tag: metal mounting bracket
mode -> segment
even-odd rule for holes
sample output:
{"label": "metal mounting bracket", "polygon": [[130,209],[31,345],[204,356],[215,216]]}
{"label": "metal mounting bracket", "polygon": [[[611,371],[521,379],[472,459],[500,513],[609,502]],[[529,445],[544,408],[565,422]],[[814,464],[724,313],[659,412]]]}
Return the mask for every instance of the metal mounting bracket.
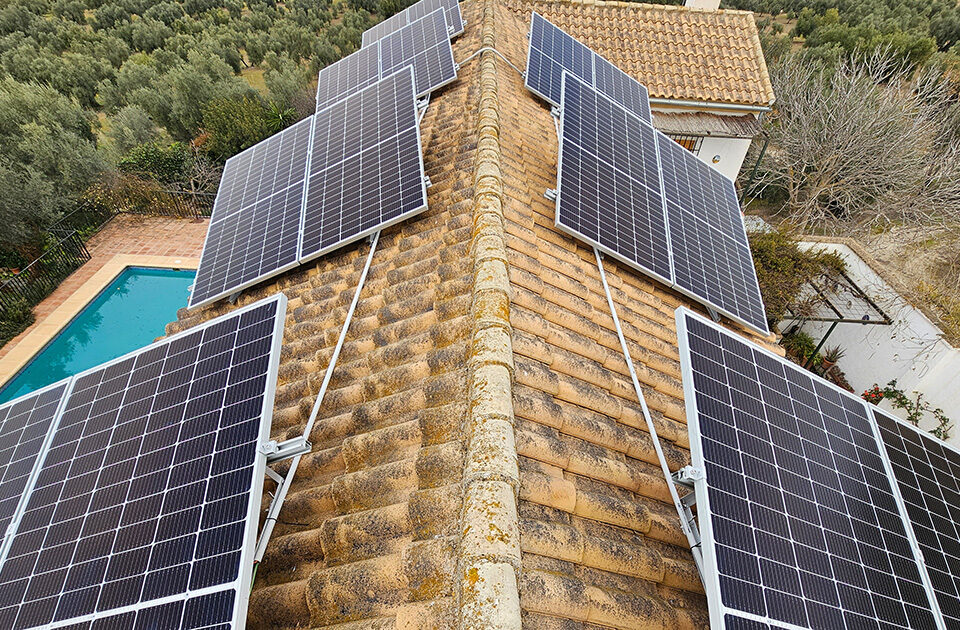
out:
{"label": "metal mounting bracket", "polygon": [[561,108],[558,106],[552,106],[551,109],[551,115],[554,117],[559,119],[561,115]]}
{"label": "metal mounting bracket", "polygon": [[556,201],[557,197],[557,190],[555,189],[547,189],[544,193],[544,197],[550,200],[555,201]]}
{"label": "metal mounting bracket", "polygon": [[418,111],[426,108],[429,104],[429,98],[425,97],[417,100],[416,103],[416,108]]}
{"label": "metal mounting bracket", "polygon": [[240,291],[238,291],[228,296],[228,301],[231,305],[236,304],[237,300],[238,299],[240,295]]}
{"label": "metal mounting bracket", "polygon": [[429,176],[425,174],[424,178],[424,182],[426,187],[432,187],[432,182]]}
{"label": "metal mounting bracket", "polygon": [[690,466],[685,466],[672,474],[673,482],[685,488],[693,489],[696,482],[705,479],[705,475],[701,469]]}
{"label": "metal mounting bracket", "polygon": [[261,445],[260,452],[267,456],[267,463],[271,464],[311,452],[312,447],[311,443],[303,436],[299,436],[282,442],[270,441]]}
{"label": "metal mounting bracket", "polygon": [[707,310],[711,318],[716,322],[721,322],[721,317],[720,313],[711,307],[707,306]]}

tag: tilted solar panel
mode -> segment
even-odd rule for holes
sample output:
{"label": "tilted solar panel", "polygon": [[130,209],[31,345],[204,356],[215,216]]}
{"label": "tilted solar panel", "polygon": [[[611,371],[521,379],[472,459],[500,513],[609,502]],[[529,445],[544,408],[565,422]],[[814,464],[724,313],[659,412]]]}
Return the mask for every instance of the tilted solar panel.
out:
{"label": "tilted solar panel", "polygon": [[537,13],[533,12],[531,18],[531,25],[525,81],[528,89],[554,105],[560,106],[562,98],[562,80],[564,69],[589,85],[594,86],[593,58],[595,54],[591,49],[577,41],[555,26]]}
{"label": "tilted solar panel", "polygon": [[677,312],[677,327],[693,465],[704,477],[695,483],[697,515],[701,534],[705,585],[713,628],[739,629],[770,628],[850,629],[936,628],[938,624],[923,571],[910,538],[866,403],[856,397],[682,307]]}
{"label": "tilted solar panel", "polygon": [[647,89],[641,84],[607,60],[554,25],[537,13],[532,11],[525,83],[528,89],[555,106],[560,106],[562,98],[562,78],[564,71],[572,74],[630,111],[646,122],[651,123],[651,117]]}
{"label": "tilted solar panel", "polygon": [[670,256],[654,129],[569,73],[565,73],[561,109],[561,132],[556,221],[557,226],[668,284],[671,280]]}
{"label": "tilted solar panel", "polygon": [[448,27],[448,36],[452,38],[464,31],[464,24],[458,0],[421,0],[402,11],[366,30],[362,36],[362,46],[365,47],[375,43],[384,37],[408,24],[428,15],[439,8],[444,9],[446,16],[446,23]]}
{"label": "tilted solar panel", "polygon": [[307,261],[427,209],[426,190],[412,70],[408,65],[400,71],[316,114],[302,231],[301,262]]}
{"label": "tilted solar panel", "polygon": [[191,307],[212,302],[287,270],[297,264],[298,233],[312,117],[300,122],[231,158],[225,166],[190,300]]}
{"label": "tilted solar panel", "polygon": [[738,199],[733,181],[718,172],[663,134],[656,132],[668,215],[675,288],[698,300],[712,306],[718,311],[762,333],[768,333],[766,315]]}
{"label": "tilted solar panel", "polygon": [[321,70],[318,80],[317,107],[318,112],[408,65],[414,65],[416,97],[421,97],[456,79],[456,69],[443,9],[439,8],[385,36],[370,46],[366,46],[337,62]]}
{"label": "tilted solar panel", "polygon": [[947,629],[954,630],[960,628],[960,452],[951,446],[895,418],[875,407],[871,407],[890,463],[893,476],[897,483],[914,533],[925,562],[928,575]]}
{"label": "tilted solar panel", "polygon": [[60,404],[69,382],[64,380],[0,406],[0,558],[7,538],[7,529],[17,514],[22,503],[22,498],[46,441],[48,433],[60,408]]}
{"label": "tilted solar panel", "polygon": [[652,121],[647,88],[613,64],[597,54],[595,58],[595,81],[597,90],[621,105],[648,123]]}
{"label": "tilted solar panel", "polygon": [[407,65],[412,65],[414,73],[415,92],[418,97],[427,94],[456,79],[456,70],[446,24],[444,10],[438,9],[428,15],[413,22],[408,26],[386,36],[380,40],[380,77],[388,77]]}
{"label": "tilted solar panel", "polygon": [[65,402],[0,571],[0,628],[226,628],[243,626],[266,460],[259,448],[269,437],[286,299],[281,293],[73,377]]}
{"label": "tilted solar panel", "polygon": [[318,75],[317,112],[342,98],[376,82],[380,77],[380,55],[379,46],[372,46],[363,48],[322,69]]}
{"label": "tilted solar panel", "polygon": [[769,333],[752,257],[732,182],[701,162],[627,109],[566,71],[562,79],[557,199],[555,222],[558,227],[689,296],[761,333]]}

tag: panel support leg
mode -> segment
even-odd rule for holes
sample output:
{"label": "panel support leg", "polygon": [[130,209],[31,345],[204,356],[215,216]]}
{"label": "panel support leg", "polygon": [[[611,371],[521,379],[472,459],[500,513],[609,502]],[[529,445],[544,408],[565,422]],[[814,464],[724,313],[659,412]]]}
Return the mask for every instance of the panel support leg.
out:
{"label": "panel support leg", "polygon": [[356,289],[331,357],[318,393],[301,437],[274,444],[274,453],[268,454],[268,462],[292,458],[287,472],[279,484],[268,509],[268,513],[259,539],[254,557],[255,566],[260,563],[277,521],[279,513],[303,455],[310,452],[309,437],[323,401],[341,351],[370,268],[380,235],[380,230],[371,235],[370,249]]}
{"label": "panel support leg", "polygon": [[678,512],[681,528],[686,536],[696,563],[699,569],[702,563],[699,532],[695,532],[691,527],[692,522],[690,509],[684,507],[662,448],[655,425],[648,409],[620,322],[612,295],[607,281],[601,252],[594,247],[595,255],[601,279],[612,318],[633,385],[639,401],[644,419],[662,469],[667,486],[674,504]]}

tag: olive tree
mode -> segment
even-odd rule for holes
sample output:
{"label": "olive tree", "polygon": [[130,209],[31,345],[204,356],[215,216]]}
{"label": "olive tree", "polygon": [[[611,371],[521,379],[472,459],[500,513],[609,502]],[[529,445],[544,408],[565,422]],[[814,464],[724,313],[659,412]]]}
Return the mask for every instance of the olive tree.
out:
{"label": "olive tree", "polygon": [[941,142],[947,120],[949,94],[942,81],[928,73],[915,74],[890,61],[890,57],[880,53],[843,62],[834,68],[824,68],[809,59],[791,54],[770,69],[777,101],[766,125],[770,135],[770,146],[762,165],[756,190],[781,192],[785,201],[781,214],[796,226],[806,229],[841,230],[893,222],[928,225],[960,221],[960,166],[957,142]]}

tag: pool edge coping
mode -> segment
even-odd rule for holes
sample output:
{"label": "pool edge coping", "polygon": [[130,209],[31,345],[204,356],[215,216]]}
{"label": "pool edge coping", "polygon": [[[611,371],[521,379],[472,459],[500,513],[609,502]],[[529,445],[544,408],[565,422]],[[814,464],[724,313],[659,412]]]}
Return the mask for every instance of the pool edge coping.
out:
{"label": "pool edge coping", "polygon": [[110,259],[60,305],[50,313],[25,336],[4,356],[0,360],[0,390],[13,378],[58,334],[111,283],[129,267],[196,270],[199,264],[199,258],[167,256],[117,254]]}

